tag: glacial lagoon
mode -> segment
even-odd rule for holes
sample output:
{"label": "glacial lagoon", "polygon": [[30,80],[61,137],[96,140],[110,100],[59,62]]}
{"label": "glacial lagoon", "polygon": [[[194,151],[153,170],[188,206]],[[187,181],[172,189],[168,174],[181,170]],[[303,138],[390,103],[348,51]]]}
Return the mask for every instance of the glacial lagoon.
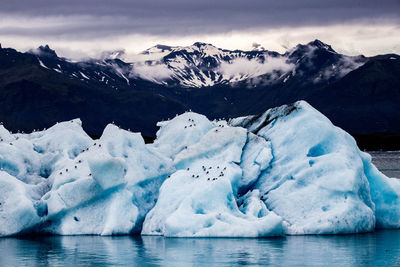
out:
{"label": "glacial lagoon", "polygon": [[384,174],[389,177],[395,178],[399,178],[400,180],[400,151],[371,151],[367,152],[372,156],[372,161],[375,166]]}
{"label": "glacial lagoon", "polygon": [[371,233],[353,235],[301,236],[290,236],[275,238],[169,238],[154,236],[121,236],[111,237],[89,236],[52,236],[33,238],[0,238],[0,266],[165,266],[240,266],[245,265],[262,266],[400,266],[400,230],[385,230]]}

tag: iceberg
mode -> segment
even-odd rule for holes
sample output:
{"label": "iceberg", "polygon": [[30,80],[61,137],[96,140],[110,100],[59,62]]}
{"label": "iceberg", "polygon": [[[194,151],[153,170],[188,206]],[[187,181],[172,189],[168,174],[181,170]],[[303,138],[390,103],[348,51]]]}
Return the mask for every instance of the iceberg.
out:
{"label": "iceberg", "polygon": [[336,234],[370,232],[377,228],[400,228],[400,181],[386,177],[373,165],[368,154],[359,150],[354,139],[306,102],[298,102],[271,109],[262,114],[224,120],[211,121],[204,116],[193,112],[188,112],[157,124],[160,128],[153,144],[146,144],[140,134],[124,130],[112,124],[107,125],[101,137],[95,141],[85,133],[79,119],[59,123],[48,129],[27,134],[11,133],[0,124],[0,236],[24,234],[99,235],[136,234],[175,237],[258,237],[306,234]]}
{"label": "iceberg", "polygon": [[3,171],[0,174],[0,236],[6,236],[19,233],[39,222],[39,217],[32,201],[29,196],[31,194],[29,185],[25,184],[14,177]]}
{"label": "iceberg", "polygon": [[[146,146],[141,135],[120,129],[114,125],[108,125],[99,140],[93,140],[83,131],[80,120],[59,123],[46,130],[29,134],[11,134],[2,127],[1,136],[8,139],[0,143],[1,188],[8,192],[1,195],[0,216],[2,224],[0,236],[22,233],[48,233],[64,235],[89,234],[105,235],[139,233],[145,216],[154,205],[159,188],[166,177],[174,171],[172,160],[160,154],[151,148]],[[9,203],[18,203],[23,206],[15,206]],[[20,224],[11,223],[18,220],[19,215]]]}
{"label": "iceberg", "polygon": [[[240,210],[236,200],[237,189],[242,176],[242,170],[239,165],[241,159],[242,151],[247,139],[247,131],[240,127],[216,127],[204,135],[199,141],[179,152],[174,158],[174,164],[177,170],[161,187],[159,198],[155,206],[146,217],[141,234],[148,235],[181,236],[200,236],[204,237],[215,236],[231,237],[236,236],[246,236],[251,237],[280,235],[284,234],[282,219],[272,212],[268,212],[263,203],[258,199],[251,200],[258,203],[249,203],[249,206],[257,206],[248,209],[249,213]],[[258,212],[251,211],[258,208]]]}
{"label": "iceberg", "polygon": [[368,179],[364,169],[361,153],[356,145],[355,140],[347,133],[331,124],[329,120],[305,102],[304,101],[270,110],[260,116],[252,116],[244,118],[238,118],[231,121],[231,125],[242,126],[257,135],[270,141],[273,157],[267,169],[260,174],[254,187],[259,190],[267,207],[283,218],[288,225],[287,234],[324,234],[351,233],[372,231],[375,225],[374,204],[371,198]]}

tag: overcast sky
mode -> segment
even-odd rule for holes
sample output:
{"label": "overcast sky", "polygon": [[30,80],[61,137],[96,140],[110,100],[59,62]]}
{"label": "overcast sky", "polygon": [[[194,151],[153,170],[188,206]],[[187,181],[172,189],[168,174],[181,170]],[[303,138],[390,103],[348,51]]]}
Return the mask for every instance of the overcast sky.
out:
{"label": "overcast sky", "polygon": [[104,50],[125,49],[128,55],[137,53],[156,44],[177,45],[189,45],[197,41],[211,43],[221,48],[234,49],[251,49],[253,43],[258,43],[267,49],[282,52],[300,43],[306,43],[315,39],[319,39],[333,46],[335,50],[349,55],[364,54],[368,56],[385,53],[400,53],[400,0],[273,0],[118,0],[20,0],[16,1],[0,0],[0,41],[4,47],[12,47],[22,51],[47,43],[61,55],[72,58],[79,58],[87,56],[97,56]]}

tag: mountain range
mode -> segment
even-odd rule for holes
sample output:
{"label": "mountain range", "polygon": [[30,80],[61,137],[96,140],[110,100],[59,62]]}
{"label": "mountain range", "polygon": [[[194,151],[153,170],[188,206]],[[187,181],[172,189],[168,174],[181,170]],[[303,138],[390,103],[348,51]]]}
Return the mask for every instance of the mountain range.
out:
{"label": "mountain range", "polygon": [[365,148],[385,148],[387,142],[390,149],[400,149],[400,56],[395,54],[380,55],[372,57],[343,55],[337,52],[328,44],[316,40],[306,44],[300,44],[284,53],[258,49],[248,51],[220,49],[210,44],[197,42],[190,46],[176,46],[156,45],[126,60],[123,51],[104,52],[101,58],[84,60],[77,62],[61,57],[47,45],[23,53],[10,48],[0,48],[0,119],[8,129],[26,131],[45,128],[57,122],[80,117],[87,132],[98,137],[105,125],[111,122],[153,138],[157,129],[156,122],[174,116],[189,109],[206,115],[211,119],[230,118],[261,113],[269,108],[299,100],[305,100],[326,115],[332,122],[355,136],[358,142],[371,144]]}

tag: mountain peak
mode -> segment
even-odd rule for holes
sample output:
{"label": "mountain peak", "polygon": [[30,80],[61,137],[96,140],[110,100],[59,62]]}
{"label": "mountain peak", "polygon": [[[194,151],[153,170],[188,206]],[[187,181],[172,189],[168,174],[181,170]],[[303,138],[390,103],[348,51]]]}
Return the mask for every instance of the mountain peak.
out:
{"label": "mountain peak", "polygon": [[265,49],[261,44],[254,42],[252,45],[252,51],[265,51]]}
{"label": "mountain peak", "polygon": [[149,55],[155,53],[168,53],[173,51],[174,47],[173,47],[166,45],[158,44],[156,45],[151,47],[141,52],[142,55]]}
{"label": "mountain peak", "polygon": [[214,46],[211,44],[209,44],[201,42],[196,42],[192,45],[197,47],[198,47],[198,48],[206,46]]}
{"label": "mountain peak", "polygon": [[194,47],[195,47],[199,49],[200,50],[210,49],[214,50],[218,50],[219,49],[215,46],[211,44],[207,43],[200,42],[196,42],[191,46]]}
{"label": "mountain peak", "polygon": [[331,46],[317,39],[306,44],[298,44],[297,46],[290,50],[285,53],[286,54],[292,56],[301,56],[305,53],[316,50],[323,51],[325,51],[336,54],[336,51],[333,50]]}
{"label": "mountain peak", "polygon": [[158,44],[154,47],[156,48],[163,51],[172,51],[172,47],[167,45]]}
{"label": "mountain peak", "polygon": [[222,49],[218,48],[215,46],[214,45],[200,42],[197,42],[192,45],[193,46],[188,47],[184,47],[184,49],[192,49],[199,52],[205,56],[216,56],[220,54],[221,54]]}
{"label": "mountain peak", "polygon": [[38,50],[40,51],[42,56],[53,57],[57,57],[57,55],[55,51],[56,50],[51,49],[47,43],[45,46],[39,46]]}
{"label": "mountain peak", "polygon": [[327,44],[317,39],[315,39],[315,40],[308,43],[308,44],[306,45],[315,47],[325,49],[331,52],[335,52],[330,45]]}
{"label": "mountain peak", "polygon": [[121,49],[120,50],[108,51],[103,52],[101,56],[102,59],[109,59],[113,60],[118,59],[124,59],[125,54],[125,50]]}

